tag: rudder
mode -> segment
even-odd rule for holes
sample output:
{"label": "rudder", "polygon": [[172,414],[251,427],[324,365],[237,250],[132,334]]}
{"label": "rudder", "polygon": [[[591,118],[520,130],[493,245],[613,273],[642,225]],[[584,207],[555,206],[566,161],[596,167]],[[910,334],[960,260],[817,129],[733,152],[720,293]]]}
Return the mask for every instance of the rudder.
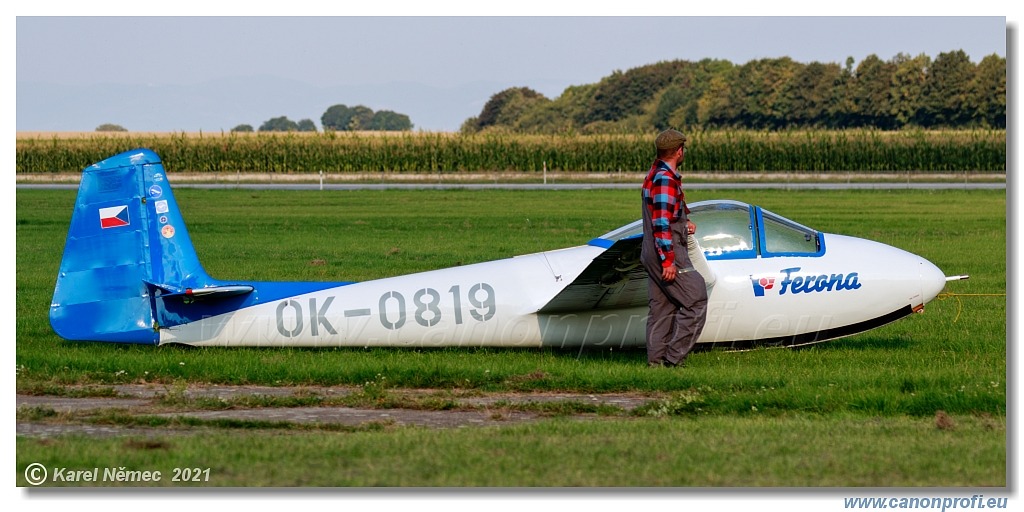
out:
{"label": "rudder", "polygon": [[84,169],[50,308],[51,327],[65,339],[157,344],[159,339],[154,298],[157,288],[166,293],[205,287],[212,282],[200,264],[158,156],[149,149],[135,149],[109,158]]}

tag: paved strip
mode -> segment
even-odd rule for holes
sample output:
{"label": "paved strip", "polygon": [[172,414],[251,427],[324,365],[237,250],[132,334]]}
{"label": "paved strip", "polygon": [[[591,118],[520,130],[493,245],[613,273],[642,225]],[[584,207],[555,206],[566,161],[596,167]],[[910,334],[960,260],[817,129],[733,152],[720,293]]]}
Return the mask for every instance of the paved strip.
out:
{"label": "paved strip", "polygon": [[[158,400],[166,396],[180,395],[185,398],[214,398],[228,400],[235,398],[256,396],[277,397],[300,397],[317,396],[325,398],[340,397],[359,392],[361,388],[348,386],[336,387],[304,386],[295,387],[198,385],[176,390],[164,386],[135,384],[109,386],[116,396],[110,397],[89,397],[75,398],[63,396],[35,395],[16,395],[16,407],[48,407],[58,411],[73,411],[108,408],[123,408],[156,405]],[[412,398],[441,398],[466,407],[517,405],[543,403],[571,402],[584,404],[613,406],[630,410],[662,396],[637,393],[592,394],[547,392],[535,393],[482,393],[450,394],[439,390],[419,389],[389,389],[386,393]]]}
{"label": "paved strip", "polygon": [[47,396],[17,395],[16,400],[17,407],[43,407],[52,409],[57,412],[75,412],[102,409],[110,409],[140,407],[152,404],[152,400],[144,398],[124,398],[102,397],[76,398]]}
{"label": "paved strip", "polygon": [[171,430],[167,429],[109,426],[73,424],[51,424],[27,422],[16,422],[16,435],[26,436],[36,438],[51,438],[68,435],[76,435],[93,438],[128,437],[145,437],[150,438],[161,437],[171,434],[191,434],[208,433],[211,429]]}
{"label": "paved strip", "polygon": [[393,424],[403,426],[417,426],[437,428],[453,428],[471,426],[489,426],[512,422],[528,421],[538,418],[537,414],[514,411],[447,411],[392,409],[371,409],[327,406],[320,407],[263,408],[257,409],[238,409],[215,411],[191,411],[155,414],[162,417],[186,417],[208,420],[224,419],[312,424],[334,424],[350,426],[358,426],[372,423]]}
{"label": "paved strip", "polygon": [[[431,184],[427,183],[361,184],[311,184],[251,183],[247,184],[199,183],[176,183],[173,188],[260,190],[286,190],[309,191],[314,190],[337,191],[372,190],[453,190],[457,189],[478,190],[488,189],[509,190],[579,190],[602,189],[638,189],[639,185],[632,183],[572,183],[550,184],[528,183],[473,183]],[[860,183],[826,182],[804,183],[767,182],[733,183],[686,183],[687,189],[724,190],[770,189],[783,190],[1006,190],[1006,182],[868,182]],[[22,183],[15,186],[20,190],[78,190],[78,184],[34,184]]]}

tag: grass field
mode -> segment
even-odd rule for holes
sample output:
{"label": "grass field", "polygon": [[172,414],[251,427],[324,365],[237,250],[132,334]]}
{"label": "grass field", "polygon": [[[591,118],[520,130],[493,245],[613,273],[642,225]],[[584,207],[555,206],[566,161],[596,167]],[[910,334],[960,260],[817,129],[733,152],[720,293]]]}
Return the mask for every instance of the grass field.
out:
{"label": "grass field", "polygon": [[[142,383],[183,387],[204,383],[231,384],[356,386],[379,395],[410,387],[481,393],[517,391],[648,392],[658,398],[632,412],[607,411],[584,423],[571,410],[528,425],[435,431],[408,427],[333,432],[262,424],[213,424],[191,434],[169,433],[151,449],[131,440],[64,437],[53,440],[17,438],[18,485],[25,485],[21,472],[32,462],[73,466],[212,466],[211,486],[392,486],[999,487],[1007,485],[1006,197],[1004,191],[692,191],[688,200],[726,198],[750,201],[819,230],[875,239],[924,256],[949,274],[971,274],[971,280],[951,284],[924,312],[873,331],[802,350],[696,353],[685,371],[648,370],[642,350],[586,351],[466,349],[181,349],[64,342],[50,331],[46,313],[74,199],[74,191],[17,191],[17,386],[19,394],[105,394],[113,384]],[[214,277],[260,280],[365,280],[580,244],[638,217],[636,191],[386,191],[308,192],[180,189],[176,193],[203,264]],[[57,422],[136,423],[140,418],[53,415],[48,411],[21,411],[18,418]],[[661,443],[669,447],[655,454],[644,448]]]}

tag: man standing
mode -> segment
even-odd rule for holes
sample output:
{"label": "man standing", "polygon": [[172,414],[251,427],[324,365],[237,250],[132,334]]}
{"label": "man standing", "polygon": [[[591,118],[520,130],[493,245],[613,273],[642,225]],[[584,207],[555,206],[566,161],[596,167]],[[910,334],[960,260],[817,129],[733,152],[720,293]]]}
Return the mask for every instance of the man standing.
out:
{"label": "man standing", "polygon": [[683,162],[687,138],[682,133],[670,129],[659,134],[655,141],[657,157],[644,181],[642,189],[643,240],[641,254],[641,261],[649,276],[648,292],[650,309],[646,329],[648,362],[649,366],[681,366],[697,341],[706,320],[707,292],[704,279],[694,268],[689,259],[687,248],[687,235],[695,233],[696,227],[687,217],[688,212],[677,167]]}

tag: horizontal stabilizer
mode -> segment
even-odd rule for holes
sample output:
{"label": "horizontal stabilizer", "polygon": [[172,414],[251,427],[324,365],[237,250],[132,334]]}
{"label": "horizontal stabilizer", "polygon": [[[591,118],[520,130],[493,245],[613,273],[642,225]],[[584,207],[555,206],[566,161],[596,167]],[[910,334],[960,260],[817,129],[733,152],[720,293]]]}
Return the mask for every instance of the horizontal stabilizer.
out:
{"label": "horizontal stabilizer", "polygon": [[165,287],[157,285],[152,285],[166,291],[159,296],[164,299],[173,298],[180,298],[185,301],[192,300],[217,300],[251,293],[255,288],[250,285],[228,285],[212,286],[201,288],[187,288],[183,290],[171,290]]}

